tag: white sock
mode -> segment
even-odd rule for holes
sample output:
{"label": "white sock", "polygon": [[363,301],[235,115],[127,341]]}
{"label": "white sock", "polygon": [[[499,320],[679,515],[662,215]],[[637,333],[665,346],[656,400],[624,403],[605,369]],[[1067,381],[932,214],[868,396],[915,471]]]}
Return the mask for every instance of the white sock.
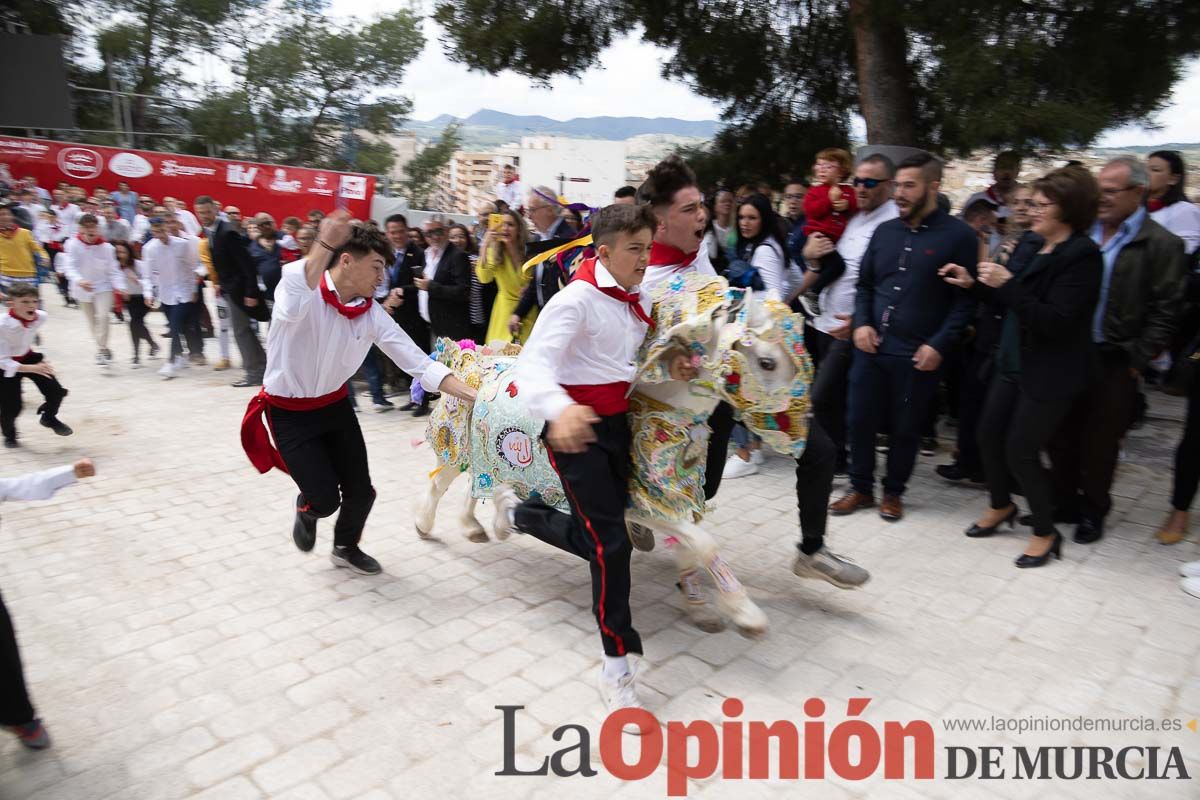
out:
{"label": "white sock", "polygon": [[625,656],[612,657],[605,655],[603,657],[603,673],[605,678],[612,681],[616,681],[629,672],[629,665]]}

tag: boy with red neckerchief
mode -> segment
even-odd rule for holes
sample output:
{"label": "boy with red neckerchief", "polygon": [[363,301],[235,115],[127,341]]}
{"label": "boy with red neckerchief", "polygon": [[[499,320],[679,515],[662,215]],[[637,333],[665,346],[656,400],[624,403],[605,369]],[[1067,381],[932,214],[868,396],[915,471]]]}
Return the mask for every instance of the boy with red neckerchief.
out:
{"label": "boy with red neckerchief", "polygon": [[[647,266],[656,219],[648,206],[610,205],[595,215],[592,231],[596,256],[583,262],[571,282],[548,302],[515,365],[516,394],[532,417],[548,420],[543,436],[551,464],[559,476],[571,509],[569,516],[537,500],[520,501],[512,487],[502,484],[495,489],[495,534],[502,540],[517,532],[529,534],[590,562],[594,614],[601,634],[604,658],[598,686],[609,710],[641,706],[636,693],[635,669],[626,656],[643,653],[640,637],[634,628],[629,606],[631,549],[624,517],[627,504],[631,433],[627,417],[629,386],[636,374],[638,350],[650,325],[650,299],[639,291]],[[695,373],[687,355],[675,355],[670,362],[672,378],[688,381]]]}
{"label": "boy with red neckerchief", "polygon": [[0,428],[3,434],[5,448],[19,447],[15,422],[22,409],[22,379],[27,377],[34,381],[44,398],[44,402],[39,408],[40,424],[63,436],[72,435],[72,429],[57,419],[57,414],[63,400],[68,392],[57,381],[54,370],[43,354],[32,350],[34,341],[47,318],[47,313],[38,309],[38,290],[35,284],[14,284],[8,291],[8,311],[0,320]]}
{"label": "boy with red neckerchief", "polygon": [[98,218],[91,214],[84,214],[78,218],[78,233],[66,242],[63,253],[66,263],[65,271],[70,283],[70,293],[77,301],[86,318],[97,347],[96,364],[102,366],[109,366],[112,356],[108,346],[109,327],[112,314],[114,288],[125,286],[113,245],[100,236]]}
{"label": "boy with red neckerchief", "polygon": [[351,224],[348,213],[339,210],[322,219],[317,240],[308,257],[284,266],[274,297],[262,391],[250,401],[241,428],[242,445],[253,464],[262,474],[275,467],[290,474],[299,489],[292,540],[301,551],[311,551],[315,544],[317,520],[341,510],[334,528],[333,564],[367,576],[382,572],[378,562],[359,548],[362,531],[376,495],[371,483],[364,440],[345,385],[358,369],[374,344],[407,373],[420,380],[427,392],[442,392],[472,402],[476,392],[451,374],[448,368],[428,357],[397,325],[388,311],[402,299],[392,294],[380,305],[371,299],[393,256],[392,246],[375,227]]}

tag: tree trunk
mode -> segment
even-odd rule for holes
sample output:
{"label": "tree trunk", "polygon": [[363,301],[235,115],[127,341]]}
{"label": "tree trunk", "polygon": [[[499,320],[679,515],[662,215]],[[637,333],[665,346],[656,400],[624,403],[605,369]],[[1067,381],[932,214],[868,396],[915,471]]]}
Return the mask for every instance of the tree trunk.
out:
{"label": "tree trunk", "polygon": [[897,19],[887,19],[875,0],[850,0],[850,22],[854,34],[860,110],[865,120],[868,144],[919,146],[916,133],[914,100],[909,82],[906,46],[906,32]]}

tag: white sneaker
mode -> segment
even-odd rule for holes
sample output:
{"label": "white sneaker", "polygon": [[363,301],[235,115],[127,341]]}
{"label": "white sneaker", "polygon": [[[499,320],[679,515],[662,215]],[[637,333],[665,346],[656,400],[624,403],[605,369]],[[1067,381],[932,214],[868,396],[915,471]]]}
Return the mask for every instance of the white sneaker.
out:
{"label": "white sneaker", "polygon": [[1194,561],[1181,564],[1179,569],[1182,577],[1189,578],[1200,578],[1200,561]]}
{"label": "white sneaker", "polygon": [[173,360],[173,366],[177,373],[178,372],[187,369],[189,366],[189,362],[184,356],[180,355]]}
{"label": "white sneaker", "polygon": [[763,451],[760,449],[750,451],[750,462],[756,465],[762,465],[765,461],[765,457]]}
{"label": "white sneaker", "polygon": [[498,540],[504,541],[512,534],[518,532],[512,516],[521,501],[512,485],[501,483],[496,485],[493,494],[493,501],[495,508],[495,513],[493,521],[493,533]]}
{"label": "white sneaker", "polygon": [[[609,713],[625,708],[645,708],[637,695],[636,680],[636,664],[631,657],[628,661],[631,670],[615,681],[605,677],[603,665],[601,666],[598,678],[598,688]],[[636,725],[625,725],[623,732],[638,735],[642,734],[641,728]]]}
{"label": "white sneaker", "polygon": [[754,474],[759,471],[759,466],[752,459],[748,461],[742,459],[735,454],[729,457],[726,464],[723,475],[723,479],[733,479]]}
{"label": "white sneaker", "polygon": [[177,377],[177,372],[174,366],[171,362],[166,362],[156,373],[166,379],[172,379]]}
{"label": "white sneaker", "polygon": [[1200,577],[1189,577],[1181,580],[1181,587],[1183,591],[1192,596],[1200,599]]}

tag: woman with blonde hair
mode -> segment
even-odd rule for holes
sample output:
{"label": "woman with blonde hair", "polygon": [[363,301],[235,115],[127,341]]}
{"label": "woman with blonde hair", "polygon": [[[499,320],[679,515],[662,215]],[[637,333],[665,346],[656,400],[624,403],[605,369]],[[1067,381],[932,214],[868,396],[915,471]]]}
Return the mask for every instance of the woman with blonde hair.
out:
{"label": "woman with blonde hair", "polygon": [[515,210],[509,209],[503,212],[503,221],[498,229],[488,231],[484,238],[475,271],[481,284],[496,283],[497,294],[490,316],[485,342],[515,340],[522,344],[527,340],[537,316],[536,308],[526,315],[517,331],[510,333],[509,324],[529,278],[522,272],[527,234],[527,230],[521,217]]}

